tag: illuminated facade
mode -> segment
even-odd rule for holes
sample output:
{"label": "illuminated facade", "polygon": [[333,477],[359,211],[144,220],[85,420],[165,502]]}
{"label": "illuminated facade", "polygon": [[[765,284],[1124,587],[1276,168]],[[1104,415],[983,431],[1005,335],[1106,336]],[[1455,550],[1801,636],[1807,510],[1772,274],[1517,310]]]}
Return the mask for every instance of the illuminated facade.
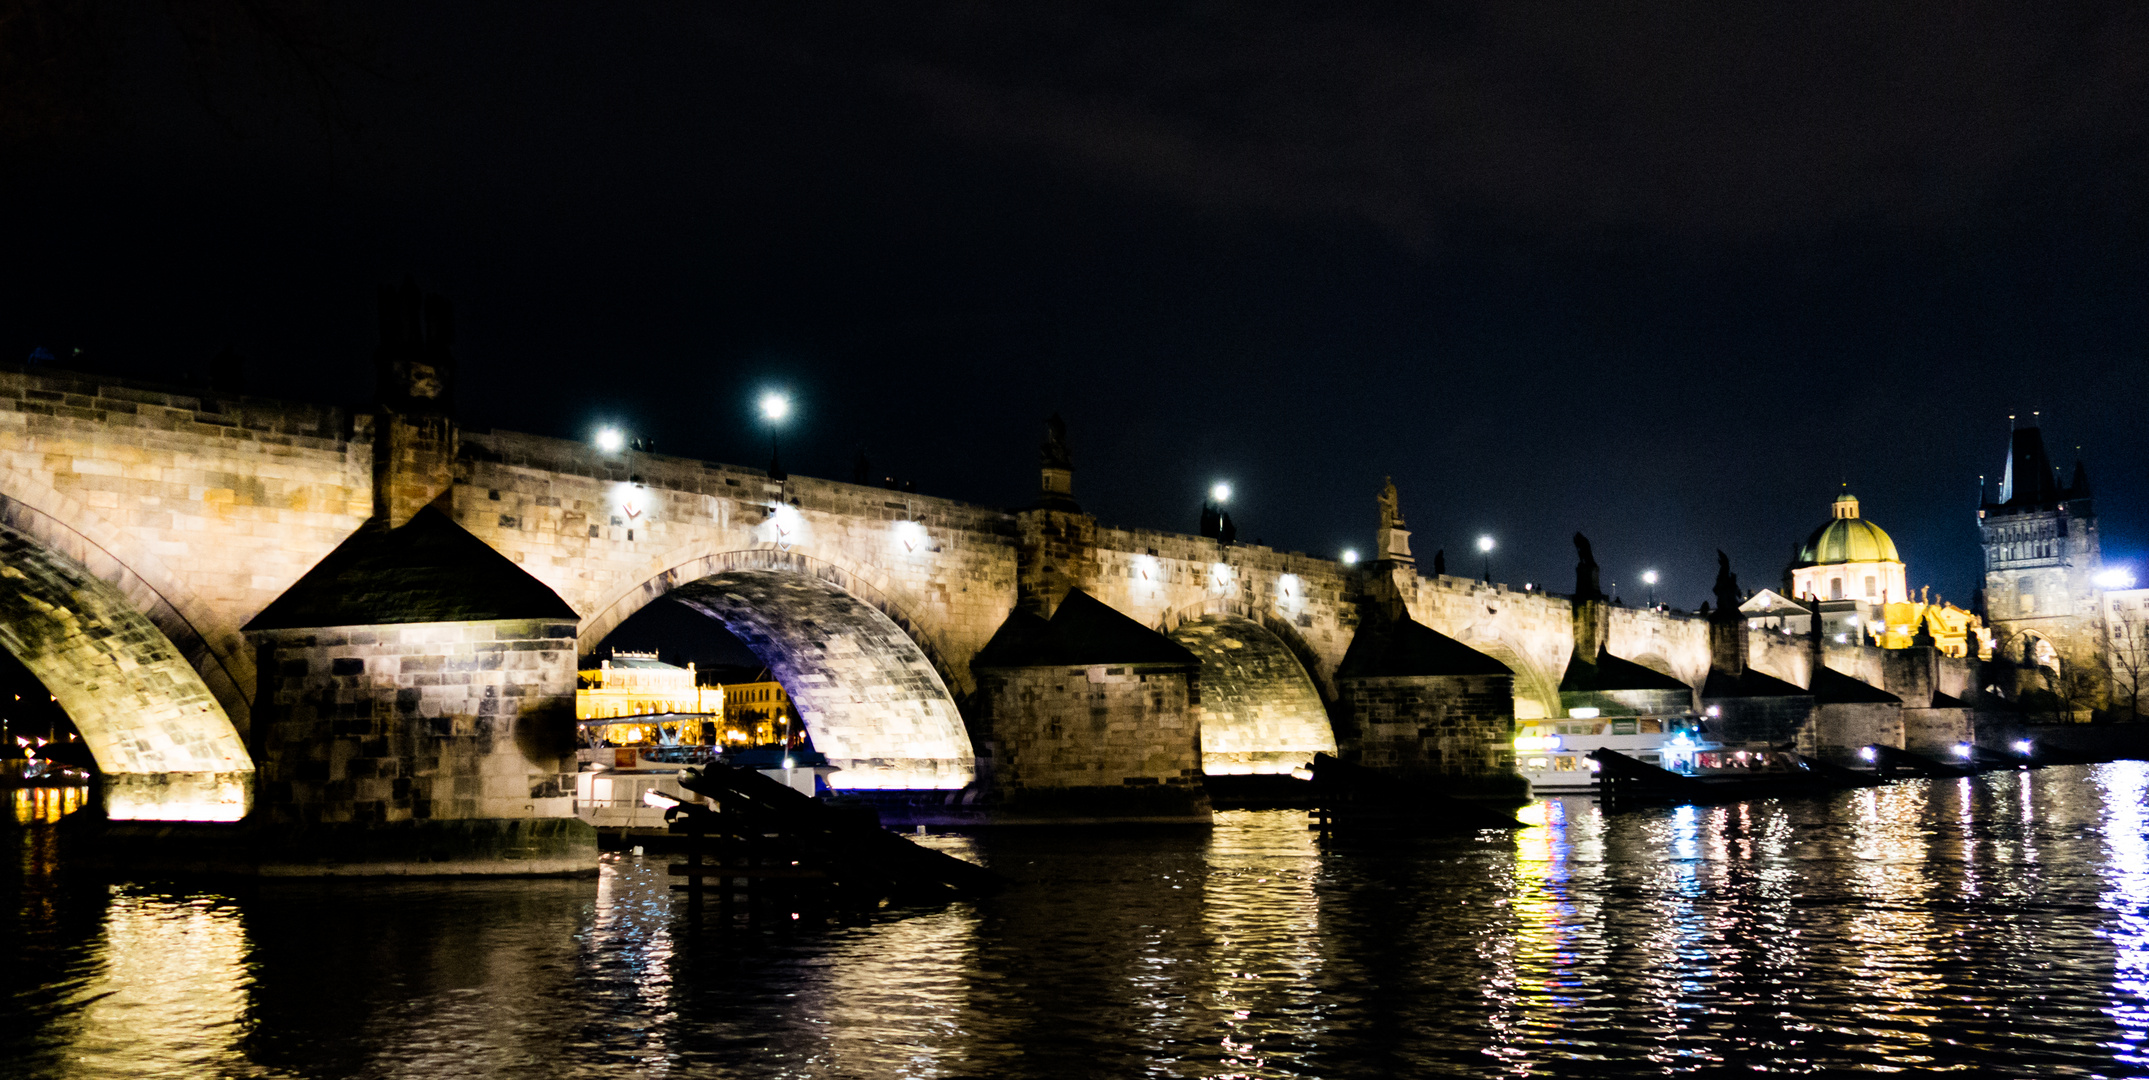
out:
{"label": "illuminated facade", "polygon": [[699,687],[693,663],[682,668],[659,661],[654,653],[616,651],[597,668],[581,670],[576,697],[576,716],[581,720],[673,713],[692,714],[709,712],[703,701],[720,702],[723,697],[722,687]]}
{"label": "illuminated facade", "polygon": [[764,668],[762,680],[727,685],[723,692],[725,741],[761,745],[768,745],[786,741],[788,737],[803,730],[791,698],[781,684],[765,677],[768,673]]}
{"label": "illuminated facade", "polygon": [[1906,599],[1905,566],[1888,534],[1874,523],[1861,517],[1858,497],[1847,492],[1835,499],[1831,519],[1808,536],[1789,572],[1792,597],[1828,601],[1854,600],[1867,616],[1877,619],[1884,603]]}
{"label": "illuminated facade", "polygon": [[2063,485],[2047,453],[2038,426],[2013,430],[1997,500],[1980,505],[1978,519],[1985,558],[1984,613],[1994,633],[1996,656],[2044,673],[2045,689],[2063,691],[2070,702],[2095,698],[2084,682],[2102,682],[2106,656],[2106,617],[2097,578],[2102,568],[2098,527],[2085,468],[2078,462],[2071,483]]}

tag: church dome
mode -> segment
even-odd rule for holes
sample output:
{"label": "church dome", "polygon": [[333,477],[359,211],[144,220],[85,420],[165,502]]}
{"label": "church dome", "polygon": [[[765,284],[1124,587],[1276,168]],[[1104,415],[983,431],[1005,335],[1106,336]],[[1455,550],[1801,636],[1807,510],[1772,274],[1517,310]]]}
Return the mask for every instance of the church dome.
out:
{"label": "church dome", "polygon": [[1816,529],[1799,550],[1796,566],[1807,566],[1857,562],[1901,562],[1896,547],[1887,533],[1877,525],[1859,516],[1859,504],[1856,497],[1846,493],[1835,501],[1833,519]]}

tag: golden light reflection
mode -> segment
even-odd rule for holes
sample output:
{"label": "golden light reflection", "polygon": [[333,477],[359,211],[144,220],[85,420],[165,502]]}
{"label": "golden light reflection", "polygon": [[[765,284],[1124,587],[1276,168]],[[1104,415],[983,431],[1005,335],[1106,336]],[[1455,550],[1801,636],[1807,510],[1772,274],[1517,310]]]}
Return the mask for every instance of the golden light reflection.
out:
{"label": "golden light reflection", "polygon": [[[1862,916],[1844,924],[1845,973],[1870,1010],[1887,1016],[1893,1026],[1925,1027],[1935,1022],[1948,986],[1929,944],[1938,933],[1929,906],[1935,887],[1927,867],[1929,834],[1924,823],[1933,786],[1931,781],[1915,781],[1861,791],[1851,803],[1850,841],[1847,886],[1861,900]],[[1933,1042],[1935,1035],[1897,1027],[1890,1038],[1896,1046],[1891,1055],[1909,1065],[1928,1059],[1901,1050]]]}
{"label": "golden light reflection", "polygon": [[91,792],[87,785],[74,786],[36,786],[13,789],[11,802],[14,819],[18,825],[43,824],[54,823],[88,804]]}
{"label": "golden light reflection", "polygon": [[123,893],[113,896],[104,925],[103,971],[85,980],[71,998],[74,1005],[56,1025],[63,1030],[64,1055],[84,1075],[213,1075],[240,1063],[247,993],[251,980],[246,964],[248,941],[240,911],[219,898],[142,897]]}
{"label": "golden light reflection", "polygon": [[1303,1039],[1297,1015],[1303,1015],[1305,989],[1319,982],[1321,954],[1304,946],[1320,937],[1320,905],[1315,888],[1321,868],[1319,847],[1299,814],[1221,813],[1209,847],[1209,872],[1202,891],[1203,928],[1209,947],[1204,995],[1212,1024],[1219,1029],[1218,1080],[1291,1073],[1290,1062],[1277,1060]]}

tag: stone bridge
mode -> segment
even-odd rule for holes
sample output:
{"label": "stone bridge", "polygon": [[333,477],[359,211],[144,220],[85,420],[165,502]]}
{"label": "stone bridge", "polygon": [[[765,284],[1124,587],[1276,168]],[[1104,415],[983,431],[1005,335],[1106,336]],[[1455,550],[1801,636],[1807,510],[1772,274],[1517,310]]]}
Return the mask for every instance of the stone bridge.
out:
{"label": "stone bridge", "polygon": [[[106,808],[113,818],[233,820],[248,813],[267,715],[315,708],[327,723],[361,724],[369,694],[424,716],[445,682],[560,707],[556,685],[506,669],[417,665],[349,633],[294,640],[287,620],[272,639],[251,623],[369,524],[394,529],[430,506],[571,607],[574,645],[542,654],[562,672],[643,606],[668,595],[725,623],[781,676],[816,742],[851,788],[962,788],[976,773],[974,658],[1019,607],[1047,616],[1073,588],[1189,647],[1201,658],[1202,754],[1211,772],[1283,770],[1333,746],[1338,674],[1368,604],[1383,603],[1498,660],[1512,671],[1515,716],[1559,715],[1559,684],[1576,646],[1574,606],[1564,597],[1416,571],[1403,540],[1381,536],[1382,558],[1362,566],[1212,538],[1102,525],[1073,504],[1070,466],[1048,461],[1037,509],[1007,511],[877,488],[507,432],[464,429],[407,399],[360,411],[211,392],[177,392],[96,375],[0,368],[0,641],[52,691],[76,722],[107,779]],[[1612,607],[1602,630],[1610,651],[1698,687],[1711,666],[1707,624],[1691,616]],[[394,804],[397,777],[335,774],[353,805]],[[538,611],[493,611],[485,619],[554,618]],[[411,621],[388,610],[366,618],[386,626]],[[549,780],[532,772],[530,800]]]}

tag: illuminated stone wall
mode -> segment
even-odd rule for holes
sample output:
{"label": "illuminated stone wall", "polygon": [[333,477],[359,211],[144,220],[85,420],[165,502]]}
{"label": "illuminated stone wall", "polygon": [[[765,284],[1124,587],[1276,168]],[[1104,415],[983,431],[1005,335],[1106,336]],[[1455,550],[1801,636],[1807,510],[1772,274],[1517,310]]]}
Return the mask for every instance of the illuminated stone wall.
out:
{"label": "illuminated stone wall", "polygon": [[336,409],[220,393],[179,393],[97,375],[0,367],[0,495],[11,503],[16,526],[46,547],[65,553],[122,593],[180,650],[239,732],[245,732],[254,682],[253,657],[239,628],[353,531],[372,512],[371,418]]}
{"label": "illuminated stone wall", "polygon": [[575,651],[573,624],[524,620],[432,623],[257,632],[266,665],[258,710],[262,803],[270,820],[314,824],[374,824],[481,819],[572,818],[573,812]]}
{"label": "illuminated stone wall", "polygon": [[47,687],[74,723],[101,768],[105,811],[113,819],[234,820],[246,814],[252,792],[253,764],[232,723],[191,664],[130,598],[80,564],[8,525],[18,508],[0,497],[0,643]]}
{"label": "illuminated stone wall", "polygon": [[1199,726],[1185,667],[1138,664],[1080,666],[1047,666],[979,669],[981,731],[992,747],[991,791],[1010,816],[1039,815],[1131,819],[1207,820],[1210,807],[1200,785],[1202,758]]}
{"label": "illuminated stone wall", "polygon": [[1501,675],[1342,678],[1342,719],[1338,733],[1339,755],[1344,761],[1427,781],[1443,794],[1461,797],[1527,797],[1527,785],[1514,771],[1512,677]]}
{"label": "illuminated stone wall", "polygon": [[1243,615],[1209,615],[1183,623],[1168,636],[1201,658],[1198,707],[1203,770],[1209,774],[1286,773],[1309,765],[1316,753],[1335,753],[1336,745],[1322,698],[1296,656],[1276,634]]}

